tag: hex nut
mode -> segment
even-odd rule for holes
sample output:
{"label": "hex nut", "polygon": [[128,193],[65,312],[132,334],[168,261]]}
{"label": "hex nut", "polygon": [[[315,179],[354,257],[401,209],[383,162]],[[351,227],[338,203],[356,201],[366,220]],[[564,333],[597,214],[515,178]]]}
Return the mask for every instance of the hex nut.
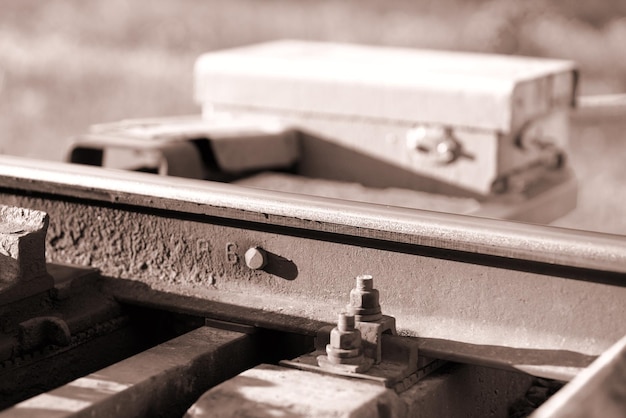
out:
{"label": "hex nut", "polygon": [[376,310],[380,311],[379,296],[379,291],[375,289],[368,291],[363,291],[356,289],[352,289],[350,293],[350,305],[354,308],[358,308],[362,310]]}
{"label": "hex nut", "polygon": [[346,308],[347,312],[355,316],[358,321],[374,321],[382,318],[382,313],[379,301],[379,291],[373,287],[373,278],[369,275],[361,275],[356,278],[356,287],[350,291],[350,302]]}
{"label": "hex nut", "polygon": [[337,328],[333,328],[330,334],[330,346],[337,349],[348,350],[360,348],[362,340],[361,334],[359,330],[347,331],[341,331]]}

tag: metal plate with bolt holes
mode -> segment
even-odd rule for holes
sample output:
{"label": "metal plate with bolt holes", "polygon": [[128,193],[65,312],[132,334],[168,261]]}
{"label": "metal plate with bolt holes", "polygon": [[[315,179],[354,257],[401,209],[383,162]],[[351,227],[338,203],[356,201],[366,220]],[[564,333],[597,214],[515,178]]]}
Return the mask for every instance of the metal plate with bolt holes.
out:
{"label": "metal plate with bolt holes", "polygon": [[[535,356],[543,350],[597,356],[626,333],[623,317],[626,313],[626,243],[619,237],[445,214],[407,210],[241,188],[232,185],[171,178],[1,157],[0,172],[1,197],[5,203],[47,211],[51,220],[47,238],[47,257],[54,261],[88,265],[99,268],[107,277],[131,280],[135,290],[120,293],[149,302],[150,289],[207,301],[205,308],[226,317],[247,317],[248,321],[272,323],[271,318],[291,318],[292,328],[314,333],[322,322],[331,322],[346,303],[355,275],[370,274],[375,278],[384,314],[395,316],[400,334],[484,346],[516,348],[517,359],[512,367],[541,369],[546,364]],[[251,247],[261,247],[268,256],[267,266],[254,271],[245,265],[244,253]],[[556,363],[553,372],[568,366]]]}

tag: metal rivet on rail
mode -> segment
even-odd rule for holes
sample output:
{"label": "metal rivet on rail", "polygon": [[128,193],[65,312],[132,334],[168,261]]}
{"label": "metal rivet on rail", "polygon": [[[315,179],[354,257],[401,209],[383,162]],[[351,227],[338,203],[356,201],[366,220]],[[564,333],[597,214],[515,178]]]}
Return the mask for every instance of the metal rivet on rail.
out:
{"label": "metal rivet on rail", "polygon": [[246,265],[251,269],[255,270],[262,269],[267,263],[267,254],[262,248],[258,247],[250,247],[246,252],[244,257]]}

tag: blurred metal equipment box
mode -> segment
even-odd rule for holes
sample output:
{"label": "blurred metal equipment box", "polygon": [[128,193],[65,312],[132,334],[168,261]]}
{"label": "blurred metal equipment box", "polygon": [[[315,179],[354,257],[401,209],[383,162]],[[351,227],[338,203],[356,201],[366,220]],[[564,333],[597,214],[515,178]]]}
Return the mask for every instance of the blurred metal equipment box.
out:
{"label": "blurred metal equipment box", "polygon": [[[543,182],[553,185],[574,182],[566,162],[570,110],[575,105],[577,72],[573,62],[545,59],[287,40],[207,53],[197,60],[195,68],[195,99],[202,105],[204,117],[210,119],[217,112],[229,112],[240,115],[275,115],[303,132],[300,174],[320,178],[337,178],[374,187],[398,187],[457,196],[471,196],[486,200],[514,194],[531,196]],[[575,201],[575,186],[570,188],[569,202]]]}

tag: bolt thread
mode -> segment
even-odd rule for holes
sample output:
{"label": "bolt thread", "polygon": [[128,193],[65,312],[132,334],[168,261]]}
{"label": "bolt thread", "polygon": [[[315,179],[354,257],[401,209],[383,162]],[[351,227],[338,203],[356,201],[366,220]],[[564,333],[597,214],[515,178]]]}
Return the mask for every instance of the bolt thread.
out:
{"label": "bolt thread", "polygon": [[373,277],[370,275],[360,275],[356,277],[356,287],[358,290],[365,291],[373,290]]}
{"label": "bolt thread", "polygon": [[355,329],[355,319],[354,315],[351,314],[341,313],[338,317],[337,329],[342,332],[351,331]]}

